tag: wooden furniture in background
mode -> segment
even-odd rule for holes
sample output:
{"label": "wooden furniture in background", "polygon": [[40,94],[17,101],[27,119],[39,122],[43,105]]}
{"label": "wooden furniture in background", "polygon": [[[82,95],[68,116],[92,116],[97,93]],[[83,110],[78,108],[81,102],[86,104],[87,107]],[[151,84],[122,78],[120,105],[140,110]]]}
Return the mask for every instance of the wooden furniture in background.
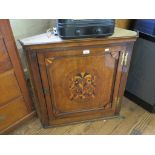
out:
{"label": "wooden furniture in background", "polygon": [[14,128],[22,122],[27,119],[34,115],[34,111],[32,109],[32,101],[29,94],[25,79],[24,80],[24,75],[19,57],[16,47],[13,35],[11,29],[10,25],[9,20],[0,20],[0,134],[8,132]]}
{"label": "wooden furniture in background", "polygon": [[116,28],[113,36],[105,38],[96,38],[64,40],[61,39],[57,36],[53,36],[49,37],[45,34],[24,39],[20,41],[26,52],[33,87],[36,98],[36,105],[40,119],[44,127],[61,125],[100,118],[115,116],[119,115],[122,95],[123,96],[132,50],[133,44],[137,37],[137,33],[127,30]]}
{"label": "wooden furniture in background", "polygon": [[116,26],[120,28],[129,29],[131,22],[132,22],[131,19],[116,19]]}

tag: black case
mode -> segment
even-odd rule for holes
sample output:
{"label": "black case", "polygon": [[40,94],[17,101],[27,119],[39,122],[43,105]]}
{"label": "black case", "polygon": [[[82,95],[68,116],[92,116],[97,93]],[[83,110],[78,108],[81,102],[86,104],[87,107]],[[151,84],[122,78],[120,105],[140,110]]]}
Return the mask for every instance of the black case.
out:
{"label": "black case", "polygon": [[76,19],[58,19],[57,22],[57,28],[58,34],[61,38],[65,39],[70,38],[84,38],[99,37],[103,37],[112,35],[114,33],[115,21],[116,20],[110,19],[80,19],[82,20]]}
{"label": "black case", "polygon": [[155,63],[155,38],[153,38],[147,35],[139,33],[139,37],[135,43],[134,46],[133,51],[130,68],[128,75],[128,80],[127,80],[125,96],[132,100],[136,103],[144,108],[150,112],[155,113],[155,67],[154,69]]}

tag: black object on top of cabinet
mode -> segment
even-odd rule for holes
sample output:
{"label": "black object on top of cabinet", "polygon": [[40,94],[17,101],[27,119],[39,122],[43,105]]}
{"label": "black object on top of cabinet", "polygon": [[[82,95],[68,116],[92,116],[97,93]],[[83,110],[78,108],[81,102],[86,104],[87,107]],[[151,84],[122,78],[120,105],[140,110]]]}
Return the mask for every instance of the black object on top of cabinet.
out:
{"label": "black object on top of cabinet", "polygon": [[103,37],[112,35],[114,33],[115,21],[116,20],[110,19],[58,19],[57,22],[57,29],[59,37],[64,38],[62,39],[77,38],[86,38],[99,37]]}

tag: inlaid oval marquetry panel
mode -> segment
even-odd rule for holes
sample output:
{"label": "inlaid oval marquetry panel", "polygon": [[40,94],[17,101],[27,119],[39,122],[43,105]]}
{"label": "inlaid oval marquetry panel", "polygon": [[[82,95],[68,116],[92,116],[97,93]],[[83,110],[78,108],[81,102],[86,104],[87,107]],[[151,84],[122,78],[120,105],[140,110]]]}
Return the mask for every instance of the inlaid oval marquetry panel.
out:
{"label": "inlaid oval marquetry panel", "polygon": [[98,74],[96,70],[90,69],[92,70],[77,70],[70,72],[69,73],[66,77],[64,82],[66,90],[65,91],[66,96],[67,94],[67,98],[71,101],[75,101],[71,103],[79,102],[77,103],[84,103],[82,104],[89,102],[91,100],[95,99],[96,95],[97,97],[98,89],[98,82],[96,81],[101,81],[98,79],[100,79]]}
{"label": "inlaid oval marquetry panel", "polygon": [[91,73],[84,71],[86,72],[81,72],[74,74],[72,74],[72,76],[69,80],[68,84],[69,92],[69,98],[70,100],[81,101],[85,101],[95,98],[96,94],[96,81],[97,76],[95,74]]}

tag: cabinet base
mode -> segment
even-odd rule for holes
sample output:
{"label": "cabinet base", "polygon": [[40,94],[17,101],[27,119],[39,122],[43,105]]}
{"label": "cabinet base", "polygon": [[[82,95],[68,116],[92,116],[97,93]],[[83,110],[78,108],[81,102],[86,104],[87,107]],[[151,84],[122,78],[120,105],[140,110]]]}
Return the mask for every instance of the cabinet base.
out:
{"label": "cabinet base", "polygon": [[56,125],[51,124],[53,125],[42,126],[46,129],[47,128],[57,127],[61,127],[69,125],[74,125],[82,123],[91,122],[98,121],[102,120],[105,121],[109,119],[116,119],[114,118],[121,119],[125,119],[125,117],[119,114],[114,116],[110,116],[99,118],[92,119],[88,120],[90,119],[87,120],[72,122],[65,124],[67,123]]}

